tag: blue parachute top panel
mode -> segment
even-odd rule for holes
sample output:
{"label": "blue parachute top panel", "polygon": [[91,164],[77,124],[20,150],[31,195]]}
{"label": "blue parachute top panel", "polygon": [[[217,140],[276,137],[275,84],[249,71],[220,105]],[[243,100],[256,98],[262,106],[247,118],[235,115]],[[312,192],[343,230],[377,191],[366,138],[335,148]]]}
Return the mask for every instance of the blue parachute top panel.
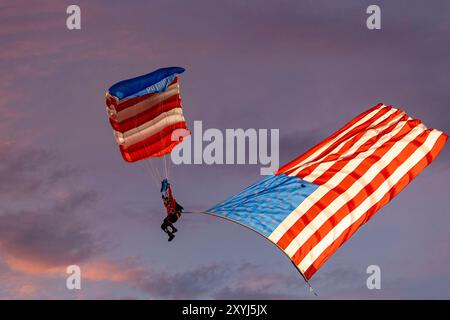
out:
{"label": "blue parachute top panel", "polygon": [[221,216],[245,225],[267,237],[271,234],[276,227],[312,193],[318,188],[318,185],[302,180],[301,178],[288,176],[283,174],[268,176],[264,178],[223,202],[216,205],[208,210],[208,212]]}
{"label": "blue parachute top panel", "polygon": [[108,89],[109,94],[116,97],[120,100],[127,98],[135,97],[150,93],[158,93],[164,91],[173,80],[177,74],[184,73],[185,69],[181,67],[169,67],[165,68],[162,68],[147,74],[133,78],[121,81],[115,84]]}

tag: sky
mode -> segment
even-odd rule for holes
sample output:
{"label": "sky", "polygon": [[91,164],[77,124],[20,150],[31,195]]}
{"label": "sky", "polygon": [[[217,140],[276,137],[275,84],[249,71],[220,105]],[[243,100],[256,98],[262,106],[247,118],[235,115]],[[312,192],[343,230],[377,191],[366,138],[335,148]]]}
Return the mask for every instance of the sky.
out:
{"label": "sky", "polygon": [[[350,119],[380,102],[400,108],[429,126],[450,133],[450,26],[448,1],[356,1],[253,0],[49,1],[30,2],[20,0],[0,2],[0,264],[0,299],[315,299],[286,256],[263,238],[241,226],[206,215],[183,215],[177,236],[171,244],[159,227],[164,214],[159,191],[141,164],[127,164],[121,158],[106,116],[104,94],[113,83],[163,67],[176,65],[187,68],[180,82],[187,125],[201,119],[204,128],[259,128],[280,130],[280,164],[287,162],[330,135]],[[450,200],[446,186],[450,176],[450,151],[446,145],[439,157],[333,255],[310,281],[321,299],[450,299]],[[174,165],[172,183],[177,200],[187,209],[203,211],[261,178],[259,165],[204,165]],[[66,267],[74,264],[82,268],[81,290],[66,289]],[[72,3],[81,7],[81,30],[66,29],[66,7]],[[382,30],[368,30],[366,8],[373,3],[381,7]],[[366,289],[366,267],[377,264],[381,270],[381,290]]]}

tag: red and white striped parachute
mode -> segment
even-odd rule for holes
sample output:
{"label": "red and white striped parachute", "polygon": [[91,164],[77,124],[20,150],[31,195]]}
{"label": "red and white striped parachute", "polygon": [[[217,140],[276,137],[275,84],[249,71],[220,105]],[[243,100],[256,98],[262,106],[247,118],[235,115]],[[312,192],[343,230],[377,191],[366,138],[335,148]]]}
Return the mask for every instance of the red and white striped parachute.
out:
{"label": "red and white striped parachute", "polygon": [[161,157],[170,153],[175,146],[180,143],[182,139],[173,139],[173,132],[178,129],[183,129],[184,137],[189,134],[183,114],[181,100],[178,75],[184,72],[183,68],[177,67],[161,68],[145,75],[119,82],[110,87],[106,94],[106,102],[109,121],[113,129],[116,141],[119,146],[123,159],[129,162],[134,162],[154,157]]}

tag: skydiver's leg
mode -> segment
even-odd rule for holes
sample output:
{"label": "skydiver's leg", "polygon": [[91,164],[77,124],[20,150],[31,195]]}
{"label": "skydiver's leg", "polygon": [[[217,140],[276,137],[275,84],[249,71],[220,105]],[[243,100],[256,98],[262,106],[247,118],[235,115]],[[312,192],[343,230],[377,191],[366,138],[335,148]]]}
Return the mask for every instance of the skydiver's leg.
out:
{"label": "skydiver's leg", "polygon": [[173,225],[169,222],[171,221],[168,221],[167,216],[163,221],[162,226],[161,224],[161,229],[170,236],[171,231],[168,229]]}
{"label": "skydiver's leg", "polygon": [[164,219],[162,224],[161,225],[161,229],[165,232],[167,232],[167,227],[168,227],[166,219]]}
{"label": "skydiver's leg", "polygon": [[170,214],[167,218],[168,222],[169,223],[173,233],[177,232],[178,231],[177,228],[175,228],[173,224],[178,220],[178,217],[176,213],[172,213],[174,214]]}
{"label": "skydiver's leg", "polygon": [[[173,226],[168,220],[169,219],[165,218],[161,226],[161,229],[169,236],[168,241],[172,241],[174,238],[175,237],[173,233]],[[170,227],[172,228],[172,231],[169,230],[169,226]]]}
{"label": "skydiver's leg", "polygon": [[[175,229],[171,222],[166,218],[167,220],[167,232],[166,232],[168,235],[169,236],[168,241],[172,241],[174,239],[175,235],[172,233],[176,232],[173,230]],[[168,229],[170,228],[171,230]]]}
{"label": "skydiver's leg", "polygon": [[176,233],[178,231],[176,227],[175,229],[175,226],[171,223],[170,222],[169,226],[171,230],[170,232],[172,233]]}
{"label": "skydiver's leg", "polygon": [[177,232],[177,230],[173,225],[171,220],[170,217],[166,217],[164,220],[163,225],[160,227],[163,228],[164,226],[164,231],[169,234],[169,233],[173,233]]}

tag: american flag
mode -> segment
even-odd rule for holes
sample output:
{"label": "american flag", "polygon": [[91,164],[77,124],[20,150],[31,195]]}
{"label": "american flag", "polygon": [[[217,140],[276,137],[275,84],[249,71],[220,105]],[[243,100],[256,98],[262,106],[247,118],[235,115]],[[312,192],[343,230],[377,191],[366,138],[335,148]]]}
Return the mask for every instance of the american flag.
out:
{"label": "american flag", "polygon": [[410,118],[405,112],[392,107],[379,104],[355,118],[335,133],[302,155],[281,167],[274,176],[265,178],[236,195],[210,209],[211,213],[221,216],[247,226],[266,237],[286,253],[306,279],[310,279],[332,254],[381,208],[393,198],[429,164],[435,159],[447,140],[447,135],[440,131],[426,128],[419,120]]}

